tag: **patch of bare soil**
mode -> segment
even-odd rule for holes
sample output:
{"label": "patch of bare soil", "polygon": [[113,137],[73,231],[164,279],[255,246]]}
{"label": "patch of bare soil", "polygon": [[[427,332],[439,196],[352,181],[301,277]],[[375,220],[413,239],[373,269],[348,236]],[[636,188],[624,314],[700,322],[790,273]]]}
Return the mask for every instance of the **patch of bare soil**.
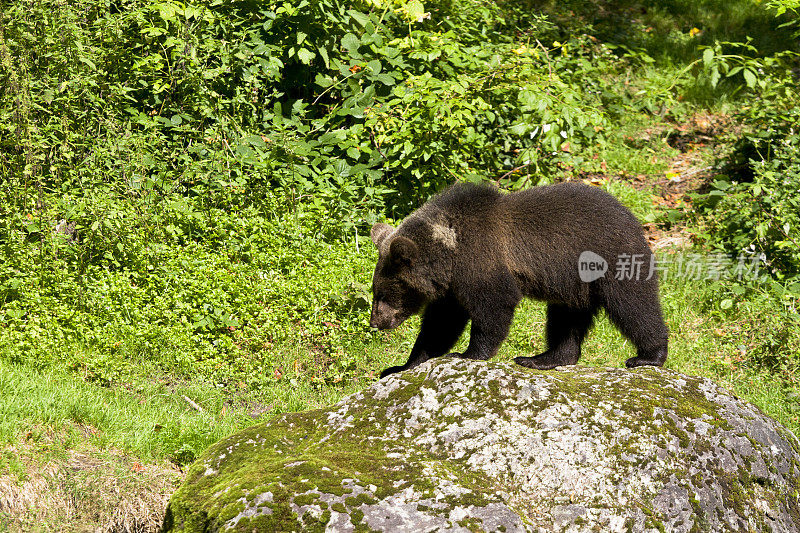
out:
{"label": "patch of bare soil", "polygon": [[[717,156],[718,136],[736,127],[728,116],[699,113],[690,118],[686,123],[674,125],[667,134],[667,143],[680,152],[668,161],[668,169],[664,175],[650,175],[644,174],[621,178],[630,182],[634,188],[655,190],[656,196],[654,201],[658,206],[668,209],[689,208],[690,200],[686,193],[702,191],[714,176],[713,159]],[[647,224],[644,229],[653,250],[669,247],[682,248],[690,243],[690,236],[683,227],[675,226],[666,229],[655,224]],[[648,140],[653,136],[660,136],[666,134],[664,128],[643,131],[643,139]]]}
{"label": "patch of bare soil", "polygon": [[73,449],[63,444],[67,439],[64,434],[50,434],[3,448],[2,455],[11,461],[0,462],[0,531],[76,531],[141,533],[159,531],[168,500],[184,476],[178,469],[167,463],[155,464],[145,463],[117,451],[104,451],[83,441]]}
{"label": "patch of bare soil", "polygon": [[[718,136],[734,127],[729,116],[701,113],[693,116],[686,123],[674,125],[667,134],[667,143],[680,152],[669,161],[669,170],[662,176],[644,175],[634,176],[631,181],[636,188],[655,187],[667,207],[674,207],[675,203],[686,200],[683,196],[689,192],[701,190],[713,173],[713,166],[711,160],[715,157],[718,144]],[[646,139],[653,135],[663,135],[664,131],[654,130],[642,132]]]}

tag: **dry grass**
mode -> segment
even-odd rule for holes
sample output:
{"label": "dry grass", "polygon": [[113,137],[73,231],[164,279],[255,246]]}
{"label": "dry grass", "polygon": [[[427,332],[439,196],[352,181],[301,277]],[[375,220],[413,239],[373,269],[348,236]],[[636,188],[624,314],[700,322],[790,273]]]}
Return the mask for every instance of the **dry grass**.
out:
{"label": "dry grass", "polygon": [[63,434],[49,434],[34,441],[27,440],[5,448],[2,455],[14,458],[14,466],[10,468],[0,467],[0,530],[19,531],[81,531],[138,533],[159,531],[169,497],[183,478],[182,473],[167,463],[157,464],[142,464],[135,459],[116,451],[103,451],[85,442],[78,444],[76,449],[63,449]]}

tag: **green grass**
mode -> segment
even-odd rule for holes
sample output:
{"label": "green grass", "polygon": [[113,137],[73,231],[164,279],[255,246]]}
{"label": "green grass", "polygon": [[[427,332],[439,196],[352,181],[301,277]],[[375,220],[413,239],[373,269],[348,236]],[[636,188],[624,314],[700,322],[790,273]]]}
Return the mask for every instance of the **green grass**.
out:
{"label": "green grass", "polygon": [[[259,394],[237,393],[208,383],[196,382],[168,382],[164,377],[153,379],[144,368],[126,384],[108,388],[84,381],[80,376],[58,369],[35,369],[28,365],[16,364],[0,359],[0,442],[13,442],[29,432],[69,430],[74,443],[84,439],[74,427],[90,428],[88,441],[101,448],[113,447],[150,460],[168,458],[180,464],[189,462],[209,445],[241,428],[280,413],[320,407],[361,388],[357,382],[323,390],[288,372],[284,379]],[[287,349],[283,360],[287,363],[306,359],[308,352]],[[203,411],[198,411],[186,398],[198,405]]]}
{"label": "green grass", "polygon": [[[75,424],[93,428],[90,441],[102,447],[113,446],[147,458],[171,456],[199,452],[212,443],[242,426],[246,422],[239,412],[221,416],[221,401],[219,393],[213,390],[190,386],[173,391],[154,383],[143,386],[139,392],[119,388],[109,389],[88,383],[72,374],[55,370],[38,370],[0,360],[0,438],[8,442],[26,431],[35,431],[41,426],[58,430]],[[184,393],[205,407],[203,413],[193,410],[183,398]]]}
{"label": "green grass", "polygon": [[[676,155],[677,151],[669,146],[666,141],[666,134],[668,130],[661,119],[637,114],[632,114],[627,116],[620,117],[619,122],[613,131],[609,133],[609,142],[598,145],[595,149],[596,158],[590,161],[593,165],[595,170],[616,174],[624,174],[629,176],[642,175],[662,175],[667,169],[667,160]],[[649,84],[653,83],[653,79],[648,76],[641,78]],[[599,162],[606,162],[605,171],[599,166]]]}

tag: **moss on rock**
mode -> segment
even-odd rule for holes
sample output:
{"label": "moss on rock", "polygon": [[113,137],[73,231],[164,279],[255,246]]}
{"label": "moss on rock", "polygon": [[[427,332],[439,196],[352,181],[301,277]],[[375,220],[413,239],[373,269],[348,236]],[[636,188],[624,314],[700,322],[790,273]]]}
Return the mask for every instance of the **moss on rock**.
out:
{"label": "moss on rock", "polygon": [[655,368],[625,369],[573,367],[541,373],[506,364],[441,358],[383,380],[327,409],[290,414],[238,433],[212,446],[194,465],[170,503],[164,525],[170,531],[289,531],[293,530],[412,531],[441,530],[466,531],[590,530],[623,531],[763,530],[794,531],[800,530],[800,444],[794,435],[753,407],[706,380]]}

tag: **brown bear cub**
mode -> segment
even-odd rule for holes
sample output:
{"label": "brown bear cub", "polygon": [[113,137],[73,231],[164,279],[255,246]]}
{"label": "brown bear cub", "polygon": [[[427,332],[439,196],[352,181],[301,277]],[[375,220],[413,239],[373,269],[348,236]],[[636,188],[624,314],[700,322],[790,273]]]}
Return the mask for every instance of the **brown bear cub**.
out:
{"label": "brown bear cub", "polygon": [[380,254],[373,277],[373,302],[370,326],[390,330],[424,308],[420,332],[406,364],[385,369],[380,377],[410,368],[449,352],[471,319],[471,333],[468,347],[463,354],[449,354],[467,359],[486,360],[494,356],[509,332],[515,309],[523,296],[548,302],[546,330],[547,350],[536,357],[516,357],[515,362],[528,368],[543,369],[576,364],[581,354],[581,344],[599,310],[604,309],[614,324],[637,347],[637,355],[627,360],[626,366],[663,365],[667,357],[668,331],[662,316],[653,256],[637,218],[611,195],[595,187],[576,183],[563,183],[507,194],[486,186],[457,184],[436,196],[402,222],[396,229],[386,224],[375,224],[370,235]]}

